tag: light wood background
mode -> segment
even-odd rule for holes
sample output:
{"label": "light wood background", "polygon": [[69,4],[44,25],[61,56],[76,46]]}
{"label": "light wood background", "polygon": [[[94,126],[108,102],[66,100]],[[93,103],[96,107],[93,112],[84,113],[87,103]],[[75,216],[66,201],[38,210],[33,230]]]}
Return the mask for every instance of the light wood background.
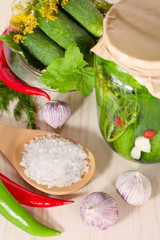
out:
{"label": "light wood background", "polygon": [[[144,165],[131,162],[121,157],[110,149],[108,147],[101,135],[97,121],[96,102],[94,91],[90,96],[85,99],[79,92],[76,93],[59,94],[57,93],[49,93],[52,99],[57,99],[66,101],[71,106],[72,114],[69,120],[61,130],[61,134],[71,138],[81,143],[91,150],[95,157],[96,161],[96,172],[91,182],[81,190],[73,194],[60,197],[63,199],[71,199],[75,201],[75,204],[47,209],[42,209],[25,207],[26,210],[35,218],[45,224],[61,231],[63,233],[59,236],[50,238],[50,239],[65,240],[116,240],[120,239],[127,240],[160,240],[160,234],[160,164]],[[106,192],[116,199],[119,209],[119,214],[117,223],[108,229],[103,231],[96,231],[89,228],[82,222],[79,211],[82,200],[88,194],[95,191],[101,191]],[[145,204],[140,207],[136,207],[126,204],[117,193],[115,187],[115,182],[118,176],[124,171],[133,169],[139,170],[149,177],[152,183],[152,194],[150,200]],[[0,240],[37,240],[42,238],[31,236],[13,225],[0,215]],[[25,182],[12,167],[5,157],[0,154],[0,172],[4,174],[15,182],[36,193],[40,193]],[[11,0],[0,0],[0,32],[2,32],[7,25],[10,17],[10,12]],[[11,103],[9,114],[5,114],[0,117],[0,122],[13,126],[20,127],[25,127],[23,121],[17,123],[14,119],[12,113],[12,109],[15,103]],[[38,113],[37,121],[41,130],[53,131],[42,120]],[[40,108],[46,101],[44,97],[37,97],[37,103]]]}

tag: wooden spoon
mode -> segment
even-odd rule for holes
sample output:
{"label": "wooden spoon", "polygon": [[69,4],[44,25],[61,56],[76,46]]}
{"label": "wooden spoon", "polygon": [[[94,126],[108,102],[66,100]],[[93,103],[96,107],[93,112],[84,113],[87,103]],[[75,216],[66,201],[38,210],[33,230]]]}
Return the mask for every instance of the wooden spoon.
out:
{"label": "wooden spoon", "polygon": [[[23,155],[24,147],[24,143],[29,143],[31,139],[33,139],[38,136],[46,136],[51,132],[49,132],[38,130],[25,129],[17,128],[0,124],[0,151],[6,156],[9,161],[21,176],[24,180],[37,189],[49,194],[60,195],[69,194],[74,192],[82,188],[83,187],[90,181],[94,174],[95,168],[95,160],[92,154],[88,149],[83,146],[84,151],[87,153],[87,158],[89,169],[88,173],[85,173],[80,181],[77,182],[68,187],[53,187],[49,189],[47,185],[44,185],[38,184],[33,180],[27,177],[24,172],[25,168],[20,165],[21,160]],[[73,140],[55,133],[50,133],[54,136],[58,137],[62,137],[76,144],[77,144],[77,142]]]}

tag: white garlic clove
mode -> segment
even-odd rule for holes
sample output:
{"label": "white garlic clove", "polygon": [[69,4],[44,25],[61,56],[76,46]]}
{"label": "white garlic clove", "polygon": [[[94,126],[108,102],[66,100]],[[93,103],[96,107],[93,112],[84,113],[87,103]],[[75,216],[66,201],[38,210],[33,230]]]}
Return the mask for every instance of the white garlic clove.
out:
{"label": "white garlic clove", "polygon": [[140,160],[141,155],[141,151],[136,147],[132,147],[134,148],[131,150],[131,157],[138,160],[139,158]]}
{"label": "white garlic clove", "polygon": [[149,179],[141,173],[137,171],[129,171],[122,173],[118,178],[116,182],[116,187],[117,191],[125,201],[126,201],[130,204],[135,205],[140,205],[144,203],[150,198],[151,192],[151,184]]}
{"label": "white garlic clove", "polygon": [[42,107],[41,112],[43,118],[45,122],[55,129],[59,129],[68,119],[70,117],[71,111],[70,106],[66,103],[62,101],[51,101],[47,103]]}
{"label": "white garlic clove", "polygon": [[92,228],[99,230],[104,230],[111,226],[111,225],[115,224],[116,221],[118,216],[118,206],[115,200],[110,196],[106,193],[100,192],[95,192],[90,194],[85,197],[80,208],[80,214],[82,219],[85,224]]}
{"label": "white garlic clove", "polygon": [[149,139],[146,138],[142,136],[138,137],[135,139],[135,145],[140,151],[147,152],[149,153],[151,150],[151,145]]}

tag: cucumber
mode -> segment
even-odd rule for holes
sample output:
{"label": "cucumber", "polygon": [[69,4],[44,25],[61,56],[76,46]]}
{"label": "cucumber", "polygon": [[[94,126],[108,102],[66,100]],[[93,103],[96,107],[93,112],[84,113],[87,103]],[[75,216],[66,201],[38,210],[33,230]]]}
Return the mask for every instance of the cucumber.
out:
{"label": "cucumber", "polygon": [[77,46],[79,47],[81,52],[85,54],[89,53],[90,49],[94,44],[94,41],[92,37],[82,28],[77,24],[62,11],[59,8],[59,12],[57,14],[57,19],[53,20],[49,20],[44,17],[43,18],[39,12],[37,12],[37,15],[38,21],[40,29],[43,31],[54,41],[59,45],[65,49],[69,47],[71,43],[76,42]]}
{"label": "cucumber", "polygon": [[104,14],[108,12],[113,5],[114,4],[109,3],[105,0],[91,0],[89,1],[93,2],[96,7],[100,12]]}
{"label": "cucumber", "polygon": [[[96,37],[98,37],[102,36],[103,30],[103,18],[102,14],[101,14],[90,0],[69,0],[69,2],[65,5],[64,6],[64,10],[69,14],[87,30],[93,35]],[[61,4],[63,0],[60,0],[60,2]]]}
{"label": "cucumber", "polygon": [[40,71],[44,70],[46,67],[46,66],[31,54],[29,53],[27,49],[22,46],[21,47],[23,54],[24,57],[26,62],[27,63],[34,68]]}
{"label": "cucumber", "polygon": [[34,28],[34,33],[29,34],[26,34],[27,37],[22,44],[23,47],[31,54],[42,63],[46,66],[47,66],[51,63],[53,59],[63,57],[65,52],[64,49],[59,46],[52,40],[42,31],[38,28],[36,28],[35,30]]}

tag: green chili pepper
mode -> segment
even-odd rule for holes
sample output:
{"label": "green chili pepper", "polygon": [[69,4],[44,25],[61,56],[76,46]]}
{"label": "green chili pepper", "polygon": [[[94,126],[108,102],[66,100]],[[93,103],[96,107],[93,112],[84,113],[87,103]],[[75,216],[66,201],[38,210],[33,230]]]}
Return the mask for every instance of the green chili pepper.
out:
{"label": "green chili pepper", "polygon": [[0,181],[0,214],[1,214],[7,219],[18,227],[30,234],[42,237],[46,237],[59,235],[60,233],[59,231],[52,229],[42,224],[33,218],[29,214],[15,199],[9,192],[3,184],[1,180]]}

